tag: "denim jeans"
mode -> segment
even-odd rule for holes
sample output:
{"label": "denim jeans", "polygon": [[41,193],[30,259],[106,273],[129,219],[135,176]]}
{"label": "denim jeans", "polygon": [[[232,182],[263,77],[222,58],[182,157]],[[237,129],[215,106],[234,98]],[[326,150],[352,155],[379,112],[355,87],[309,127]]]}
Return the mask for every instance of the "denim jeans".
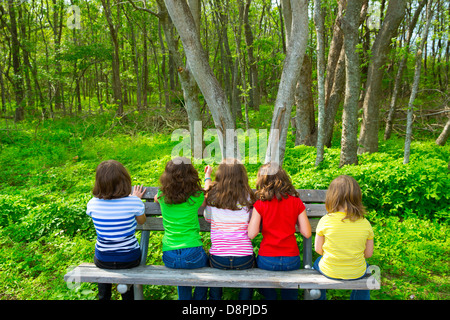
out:
{"label": "denim jeans", "polygon": [[[167,251],[164,251],[162,258],[164,263],[166,267],[170,268],[179,269],[194,269],[203,267],[207,266],[208,262],[208,257],[202,246],[197,247],[187,248]],[[192,295],[192,287],[188,286],[178,286],[178,294],[179,300],[206,300],[207,287],[196,287],[194,291],[194,295]]]}
{"label": "denim jeans", "polygon": [[[301,267],[301,261],[299,256],[293,256],[289,257],[285,256],[274,257],[264,256],[259,255],[257,258],[257,267],[265,270],[276,271],[285,271],[296,270]],[[280,289],[281,297],[284,300],[297,300],[298,296],[298,289]],[[277,300],[277,293],[276,289],[270,288],[263,288],[259,291],[264,296],[266,300]]]}
{"label": "denim jeans", "polygon": [[[254,260],[255,260],[253,255],[243,256],[224,256],[210,255],[210,266],[214,268],[225,270],[241,270],[248,269],[254,267]],[[219,287],[211,287],[209,293],[210,300],[221,300],[223,288]],[[252,298],[253,289],[249,288],[241,288],[239,295],[239,300],[251,300]]]}
{"label": "denim jeans", "polygon": [[[136,267],[140,265],[141,257],[137,260],[129,262],[107,262],[101,261],[94,257],[94,261],[95,265],[99,268],[106,269],[126,269]],[[112,284],[108,283],[98,283],[98,300],[110,300],[112,292]],[[130,286],[129,290],[125,293],[121,295],[123,300],[134,300],[134,290],[133,286]]]}
{"label": "denim jeans", "polygon": [[[370,300],[370,290],[352,290],[350,297],[350,300]],[[319,267],[319,263],[322,257],[323,256],[319,256],[315,261],[312,268],[320,272],[321,274],[330,279],[335,279],[337,278],[333,278],[329,277],[322,273]],[[326,291],[325,289],[321,289],[321,296],[317,299],[320,300],[326,300]],[[363,276],[358,278],[352,279],[348,279],[348,281],[360,279],[364,277],[365,277],[365,273]],[[367,267],[369,266],[367,263]]]}

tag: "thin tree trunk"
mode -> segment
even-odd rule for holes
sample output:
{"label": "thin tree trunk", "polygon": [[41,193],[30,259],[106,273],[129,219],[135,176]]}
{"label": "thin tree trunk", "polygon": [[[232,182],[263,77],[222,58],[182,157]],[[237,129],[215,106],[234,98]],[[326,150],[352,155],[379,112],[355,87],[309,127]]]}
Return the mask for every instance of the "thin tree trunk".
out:
{"label": "thin tree trunk", "polygon": [[421,37],[421,42],[417,50],[415,59],[416,59],[414,79],[413,86],[408,106],[407,119],[406,135],[405,139],[404,158],[403,164],[409,163],[410,153],[410,149],[412,137],[413,116],[414,110],[414,103],[417,93],[420,80],[420,76],[422,63],[422,51],[427,40],[428,32],[431,21],[433,15],[431,12],[431,7],[433,0],[428,0],[426,13],[427,15],[427,21],[426,25],[423,30]]}
{"label": "thin tree trunk", "polygon": [[12,57],[14,77],[13,83],[13,87],[15,95],[16,102],[15,117],[15,121],[20,121],[24,119],[24,108],[23,104],[24,96],[23,80],[22,82],[20,59],[20,44],[18,38],[17,24],[15,12],[15,8],[16,4],[13,0],[8,0],[8,8],[10,19],[11,46]]}
{"label": "thin tree trunk", "polygon": [[119,26],[114,24],[111,11],[110,0],[101,0],[104,10],[113,44],[114,48],[113,56],[112,61],[112,81],[114,100],[118,107],[118,111],[117,112],[119,116],[123,114],[123,103],[121,83],[120,74],[120,60],[119,49],[118,30]]}
{"label": "thin tree trunk", "polygon": [[241,80],[243,93],[244,106],[245,114],[245,122],[246,130],[250,129],[249,128],[248,109],[252,102],[252,98],[248,99],[251,92],[248,92],[247,87],[247,82],[245,74],[245,65],[244,58],[241,52],[241,44],[242,26],[244,21],[243,17],[244,13],[244,4],[241,0],[239,3],[239,22],[238,26],[233,28],[235,37],[236,49],[236,56],[237,54],[236,60],[239,61],[239,68],[241,76]]}
{"label": "thin tree trunk", "polygon": [[387,140],[390,138],[392,131],[395,114],[396,109],[396,105],[399,91],[402,81],[402,77],[404,69],[405,68],[408,56],[410,41],[412,37],[414,29],[418,20],[419,15],[423,8],[426,3],[426,0],[422,0],[419,4],[410,23],[408,28],[406,40],[404,44],[406,51],[403,56],[399,64],[395,80],[394,85],[392,96],[390,102],[390,106],[385,128],[384,139]]}
{"label": "thin tree trunk", "polygon": [[6,101],[5,88],[3,78],[3,72],[1,62],[0,65],[0,90],[1,100],[0,100],[2,104],[1,111],[4,113],[6,113]]}
{"label": "thin tree trunk", "polygon": [[324,107],[325,99],[325,82],[324,73],[325,69],[324,32],[324,19],[322,10],[321,5],[321,0],[314,0],[314,21],[316,30],[317,38],[317,61],[318,93],[318,135],[316,148],[317,150],[315,165],[316,167],[323,161],[324,153],[325,124],[324,122],[325,118],[325,105]]}
{"label": "thin tree trunk", "polygon": [[341,150],[340,159],[340,167],[345,165],[358,163],[357,152],[358,114],[358,104],[360,89],[360,79],[359,56],[356,49],[358,42],[358,29],[359,25],[358,20],[364,0],[353,0],[348,2],[341,25],[343,30],[345,58],[346,84],[342,122]]}
{"label": "thin tree trunk", "polygon": [[324,111],[325,115],[324,120],[324,144],[330,148],[332,139],[336,114],[339,104],[342,99],[344,89],[345,73],[345,62],[344,51],[342,47],[343,41],[342,31],[340,25],[340,20],[347,3],[347,0],[340,0],[338,6],[338,11],[333,28],[333,34],[329,50],[327,61],[325,83],[325,94]]}
{"label": "thin tree trunk", "polygon": [[253,47],[253,35],[249,21],[248,14],[249,16],[249,11],[252,0],[246,0],[244,11],[244,26],[245,38],[247,49],[249,64],[249,73],[250,85],[251,87],[249,91],[250,102],[249,106],[255,110],[259,111],[260,101],[261,101],[259,84],[258,75],[258,70],[254,54]]}

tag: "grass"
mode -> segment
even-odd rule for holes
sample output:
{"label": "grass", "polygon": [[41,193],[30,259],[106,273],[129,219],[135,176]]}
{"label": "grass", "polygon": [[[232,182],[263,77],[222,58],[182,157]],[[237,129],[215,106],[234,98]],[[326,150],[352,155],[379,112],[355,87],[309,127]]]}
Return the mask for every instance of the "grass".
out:
{"label": "grass", "polygon": [[[152,132],[144,132],[145,121],[152,121],[153,127],[158,127],[155,118],[132,114],[127,119],[115,120],[106,114],[95,116],[42,121],[29,120],[0,132],[0,161],[3,173],[0,177],[0,300],[22,299],[51,300],[96,299],[96,284],[66,285],[62,277],[70,268],[82,262],[92,261],[96,236],[92,223],[85,213],[85,206],[91,195],[96,167],[100,161],[113,158],[123,163],[128,169],[135,184],[156,185],[175,143],[170,138],[171,129],[162,125]],[[450,151],[449,146],[437,147],[428,136],[413,142],[411,164],[406,166],[401,164],[403,140],[394,136],[390,141],[380,143],[380,153],[360,156],[360,165],[338,168],[340,149],[336,146],[325,150],[325,161],[318,167],[314,166],[315,148],[302,146],[295,147],[292,140],[288,141],[285,165],[297,188],[325,188],[334,177],[340,174],[352,174],[363,187],[365,202],[376,237],[374,254],[368,263],[379,266],[381,273],[382,290],[372,291],[372,298],[378,300],[446,300],[450,298],[448,221],[450,204],[448,191],[449,175],[447,168]],[[147,300],[177,299],[176,287],[146,286],[144,294]],[[151,236],[148,264],[162,264],[161,232],[153,232]],[[329,299],[348,299],[350,291],[330,290]],[[247,165],[250,183],[254,186],[258,165]],[[261,114],[251,113],[251,123],[267,127]],[[237,299],[237,290],[225,289],[224,299]],[[210,245],[209,234],[203,234],[205,249]],[[199,164],[197,169],[201,171],[203,164]],[[255,299],[260,299],[259,294],[255,293]],[[115,290],[113,298],[119,298]]]}

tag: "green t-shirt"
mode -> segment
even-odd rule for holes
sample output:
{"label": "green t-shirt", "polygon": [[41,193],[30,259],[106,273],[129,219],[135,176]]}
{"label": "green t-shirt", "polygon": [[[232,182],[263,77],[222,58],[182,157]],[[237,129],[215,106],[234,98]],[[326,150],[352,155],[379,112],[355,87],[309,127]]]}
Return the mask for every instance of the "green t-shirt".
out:
{"label": "green t-shirt", "polygon": [[[162,242],[164,251],[202,246],[198,216],[198,211],[204,200],[204,195],[202,192],[198,197],[191,196],[186,202],[179,204],[166,204],[164,201],[164,196],[158,199],[161,209],[163,221],[163,225],[165,230],[164,236]],[[162,192],[158,190],[158,196],[159,198]]]}

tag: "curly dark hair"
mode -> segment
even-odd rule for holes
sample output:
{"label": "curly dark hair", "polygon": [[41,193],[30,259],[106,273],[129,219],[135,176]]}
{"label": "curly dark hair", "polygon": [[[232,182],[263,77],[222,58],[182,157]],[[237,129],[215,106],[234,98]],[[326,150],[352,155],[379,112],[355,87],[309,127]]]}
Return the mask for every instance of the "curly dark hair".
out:
{"label": "curly dark hair", "polygon": [[256,201],[253,190],[249,187],[247,173],[244,165],[235,159],[225,159],[218,167],[215,175],[215,179],[209,188],[206,192],[206,204],[218,208],[233,210],[239,210],[243,207],[251,207]]}
{"label": "curly dark hair", "polygon": [[265,164],[259,169],[257,176],[256,187],[256,198],[260,200],[267,201],[271,201],[275,196],[280,202],[283,198],[287,199],[288,195],[299,197],[299,194],[293,185],[291,180],[289,176],[285,171],[279,164],[272,162]]}
{"label": "curly dark hair", "polygon": [[178,204],[186,202],[192,196],[198,196],[202,193],[204,193],[198,173],[189,159],[182,157],[178,157],[171,160],[166,164],[165,170],[159,179],[161,194],[158,198],[164,197],[164,202],[168,204]]}

